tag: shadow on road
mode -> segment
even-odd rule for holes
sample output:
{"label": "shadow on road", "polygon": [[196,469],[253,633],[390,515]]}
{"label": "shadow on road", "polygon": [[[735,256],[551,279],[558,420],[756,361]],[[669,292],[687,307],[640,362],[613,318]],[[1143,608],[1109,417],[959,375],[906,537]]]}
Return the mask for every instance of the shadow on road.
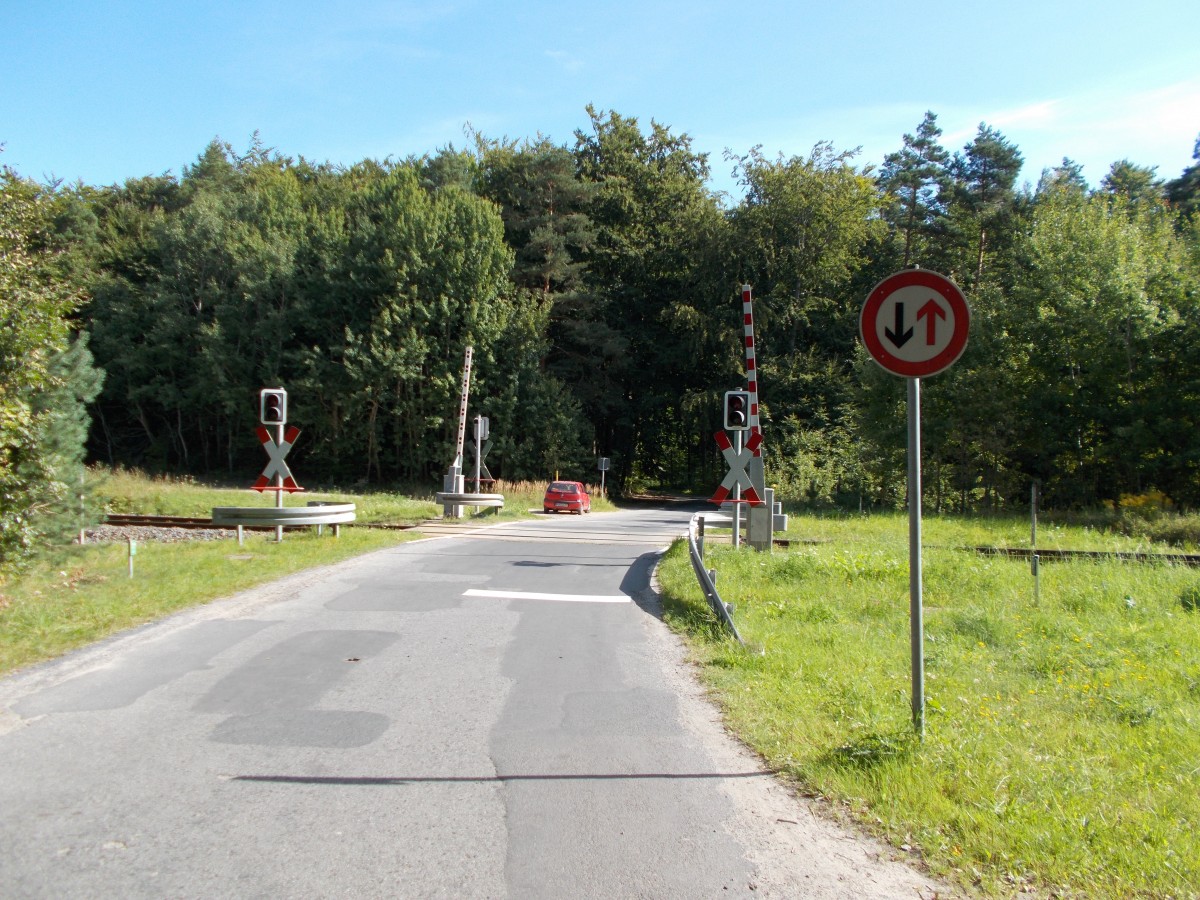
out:
{"label": "shadow on road", "polygon": [[662,619],[662,605],[658,596],[651,588],[651,576],[664,551],[657,550],[647,552],[635,559],[626,572],[620,584],[620,591],[630,597],[645,612],[658,619]]}
{"label": "shadow on road", "polygon": [[365,786],[399,786],[407,784],[436,783],[496,783],[530,781],[676,780],[754,778],[774,776],[776,772],[768,769],[742,772],[683,773],[613,773],[529,774],[466,776],[301,776],[287,775],[241,775],[230,777],[230,781],[287,784]]}

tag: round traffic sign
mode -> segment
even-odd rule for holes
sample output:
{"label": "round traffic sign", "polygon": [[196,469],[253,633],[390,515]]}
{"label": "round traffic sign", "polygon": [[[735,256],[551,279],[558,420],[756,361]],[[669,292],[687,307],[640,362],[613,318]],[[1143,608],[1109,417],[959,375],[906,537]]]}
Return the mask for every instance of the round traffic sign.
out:
{"label": "round traffic sign", "polygon": [[888,372],[905,377],[924,377],[943,371],[959,358],[966,346],[970,323],[970,311],[962,291],[948,278],[928,270],[912,269],[894,274],[883,280],[870,292],[860,314],[860,335],[870,355]]}

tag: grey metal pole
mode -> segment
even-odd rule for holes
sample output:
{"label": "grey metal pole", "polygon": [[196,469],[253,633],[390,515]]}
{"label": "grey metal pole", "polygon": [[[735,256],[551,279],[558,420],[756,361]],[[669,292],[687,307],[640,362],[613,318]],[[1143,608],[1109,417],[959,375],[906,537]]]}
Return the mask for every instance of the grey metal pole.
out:
{"label": "grey metal pole", "polygon": [[1031,548],[1036,552],[1037,542],[1037,485],[1034,481],[1031,485]]}
{"label": "grey metal pole", "polygon": [[909,378],[907,395],[908,403],[908,482],[909,528],[910,633],[912,668],[911,683],[913,724],[919,738],[924,738],[924,689],[922,563],[921,509],[922,505],[920,416],[920,389],[919,378]]}
{"label": "grey metal pole", "polygon": [[481,489],[482,443],[482,431],[481,416],[476,416],[475,421],[475,447],[476,451],[475,470],[475,492],[479,494]]}
{"label": "grey metal pole", "polygon": [[[277,509],[282,509],[284,505],[283,500],[283,496],[284,476],[280,473],[276,475],[276,501],[275,505]],[[281,423],[276,426],[276,442],[277,446],[282,447],[284,440],[285,425]],[[283,538],[283,527],[281,524],[276,526],[276,542],[282,543]]]}
{"label": "grey metal pole", "polygon": [[86,470],[81,470],[80,479],[80,492],[79,496],[80,504],[80,519],[79,542],[81,546],[86,543],[86,499],[85,474]]}
{"label": "grey metal pole", "polygon": [[[740,483],[735,486],[734,493],[733,514],[731,543],[735,549],[740,547],[740,533],[741,499],[742,491]],[[739,458],[743,449],[743,432],[739,430],[735,434],[735,444],[736,452]]]}
{"label": "grey metal pole", "polygon": [[1037,485],[1036,481],[1031,484],[1031,570],[1034,580],[1034,605],[1040,604],[1040,560],[1037,551]]}

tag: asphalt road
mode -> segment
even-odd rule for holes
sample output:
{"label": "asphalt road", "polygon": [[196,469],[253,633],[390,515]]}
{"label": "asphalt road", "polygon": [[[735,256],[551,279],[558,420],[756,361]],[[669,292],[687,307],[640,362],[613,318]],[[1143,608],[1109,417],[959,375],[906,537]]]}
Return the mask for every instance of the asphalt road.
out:
{"label": "asphalt road", "polygon": [[1,897],[287,897],[606,898],[934,896],[934,886],[869,843],[824,823],[727,737],[689,674],[678,644],[658,619],[650,577],[659,552],[686,527],[687,511],[632,510],[579,517],[552,517],[408,543],[208,605],[0,681],[0,893]]}

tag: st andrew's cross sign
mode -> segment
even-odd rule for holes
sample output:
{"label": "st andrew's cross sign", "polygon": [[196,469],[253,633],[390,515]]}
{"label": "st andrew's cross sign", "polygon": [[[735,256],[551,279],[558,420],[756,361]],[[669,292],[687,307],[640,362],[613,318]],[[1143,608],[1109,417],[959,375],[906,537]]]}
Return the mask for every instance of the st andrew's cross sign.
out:
{"label": "st andrew's cross sign", "polygon": [[744,446],[735,449],[724,431],[717,431],[714,437],[730,469],[724,480],[710,501],[719,505],[726,501],[732,491],[739,487],[743,489],[742,499],[751,505],[761,505],[764,501],[759,497],[752,479],[746,470],[746,466],[754,457],[755,452],[762,442],[761,433],[754,433]]}
{"label": "st andrew's cross sign", "polygon": [[[303,490],[297,484],[284,458],[292,447],[301,430],[293,426],[287,426],[278,444],[265,426],[260,425],[255,431],[269,458],[268,464],[252,488],[257,491],[276,490],[289,493]],[[279,485],[275,488],[268,487],[274,479]]]}

